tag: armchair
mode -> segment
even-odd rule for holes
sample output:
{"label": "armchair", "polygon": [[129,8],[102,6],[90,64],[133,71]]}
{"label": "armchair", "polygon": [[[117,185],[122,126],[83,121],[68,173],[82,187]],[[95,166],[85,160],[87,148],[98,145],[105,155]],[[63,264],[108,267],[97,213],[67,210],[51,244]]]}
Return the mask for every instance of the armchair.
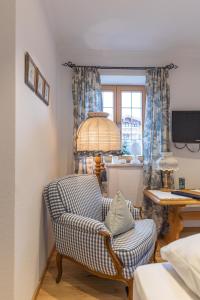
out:
{"label": "armchair", "polygon": [[55,236],[57,255],[57,262],[58,274],[56,280],[57,284],[61,280],[62,274],[62,260],[64,257],[78,263],[90,272],[98,276],[121,281],[128,287],[128,298],[132,300],[133,294],[133,277],[136,267],[143,264],[148,263],[154,252],[156,237],[156,229],[153,220],[142,220],[140,216],[140,210],[131,206],[131,202],[127,201],[128,206],[132,212],[136,221],[135,228],[123,234],[114,237],[105,226],[103,222],[111,204],[112,199],[102,197],[96,176],[90,175],[71,175],[52,182],[44,188],[44,198],[48,207],[51,217]]}

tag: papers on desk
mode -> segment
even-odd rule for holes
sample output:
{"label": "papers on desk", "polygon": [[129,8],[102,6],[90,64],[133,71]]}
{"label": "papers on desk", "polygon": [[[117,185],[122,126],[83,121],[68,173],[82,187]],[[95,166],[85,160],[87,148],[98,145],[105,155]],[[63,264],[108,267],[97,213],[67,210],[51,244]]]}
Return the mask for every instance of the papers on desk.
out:
{"label": "papers on desk", "polygon": [[151,190],[150,192],[160,199],[174,200],[179,199],[187,199],[188,197],[178,195],[172,194],[170,193],[172,192],[165,192],[158,190]]}

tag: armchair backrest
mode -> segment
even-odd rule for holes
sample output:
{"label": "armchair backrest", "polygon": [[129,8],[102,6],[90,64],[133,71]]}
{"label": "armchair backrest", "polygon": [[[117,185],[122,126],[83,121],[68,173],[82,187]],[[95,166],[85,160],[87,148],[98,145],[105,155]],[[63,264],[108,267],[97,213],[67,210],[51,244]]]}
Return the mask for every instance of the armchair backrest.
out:
{"label": "armchair backrest", "polygon": [[70,175],[52,182],[44,188],[44,197],[48,207],[51,216],[54,221],[56,219],[66,212],[72,213],[97,220],[102,222],[102,197],[98,181],[95,175]]}

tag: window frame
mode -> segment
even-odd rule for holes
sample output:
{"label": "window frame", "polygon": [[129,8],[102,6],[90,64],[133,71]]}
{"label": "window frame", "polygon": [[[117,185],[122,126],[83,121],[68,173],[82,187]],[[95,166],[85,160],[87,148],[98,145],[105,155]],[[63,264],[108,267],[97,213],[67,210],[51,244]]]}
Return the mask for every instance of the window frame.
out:
{"label": "window frame", "polygon": [[[136,92],[138,91],[142,93],[142,137],[143,139],[144,131],[145,109],[146,103],[146,89],[144,85],[102,85],[102,91],[109,91],[113,92],[113,101],[114,99],[113,108],[113,121],[116,123],[120,130],[120,137],[121,135],[121,116],[122,112],[121,101],[121,93],[124,92]],[[122,136],[121,138],[121,143],[122,141]],[[143,148],[142,151],[143,153]]]}
{"label": "window frame", "polygon": [[117,86],[115,85],[102,85],[101,88],[102,91],[113,92],[113,101],[114,99],[113,108],[113,120],[117,125]]}

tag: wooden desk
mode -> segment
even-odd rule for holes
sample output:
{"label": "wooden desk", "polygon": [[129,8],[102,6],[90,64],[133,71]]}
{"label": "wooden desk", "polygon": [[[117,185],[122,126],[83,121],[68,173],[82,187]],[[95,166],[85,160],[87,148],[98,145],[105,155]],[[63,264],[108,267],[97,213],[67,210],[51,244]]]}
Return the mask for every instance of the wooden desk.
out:
{"label": "wooden desk", "polygon": [[172,242],[173,241],[179,239],[181,231],[183,230],[183,225],[181,211],[182,208],[188,205],[200,205],[200,201],[195,199],[176,195],[171,194],[169,190],[161,189],[163,190],[144,190],[144,196],[158,205],[164,206],[168,206],[169,208],[169,213],[168,220],[170,227],[169,231],[165,237],[164,239],[166,243]]}

